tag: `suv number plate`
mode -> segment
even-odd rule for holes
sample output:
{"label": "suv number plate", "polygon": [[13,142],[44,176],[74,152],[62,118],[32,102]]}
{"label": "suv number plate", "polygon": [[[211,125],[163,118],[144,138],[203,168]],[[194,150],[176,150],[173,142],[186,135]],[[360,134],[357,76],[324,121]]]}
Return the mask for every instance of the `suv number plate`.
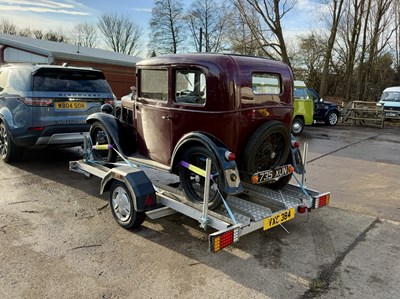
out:
{"label": "suv number plate", "polygon": [[86,109],[86,103],[84,102],[56,102],[56,109]]}
{"label": "suv number plate", "polygon": [[252,183],[257,184],[276,179],[290,174],[289,166],[290,168],[291,166],[290,164],[279,167],[273,170],[269,170],[258,172],[252,175]]}

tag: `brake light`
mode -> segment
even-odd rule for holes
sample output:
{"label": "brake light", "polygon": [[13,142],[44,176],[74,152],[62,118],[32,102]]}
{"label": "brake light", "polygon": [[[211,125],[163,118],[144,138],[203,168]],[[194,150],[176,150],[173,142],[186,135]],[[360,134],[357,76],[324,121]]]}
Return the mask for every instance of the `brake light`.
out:
{"label": "brake light", "polygon": [[22,102],[27,105],[30,106],[49,107],[54,106],[54,103],[53,99],[49,98],[22,98]]}
{"label": "brake light", "polygon": [[300,143],[299,141],[293,140],[292,139],[291,144],[293,148],[299,148],[301,144]]}
{"label": "brake light", "polygon": [[239,239],[239,231],[240,225],[236,225],[232,227],[225,231],[220,231],[210,235],[209,236],[210,251],[214,253],[238,241]]}
{"label": "brake light", "polygon": [[226,151],[225,153],[225,157],[227,161],[234,161],[236,158],[235,154],[229,151]]}
{"label": "brake light", "polygon": [[315,199],[314,207],[315,209],[328,205],[330,200],[330,195],[329,193],[320,196]]}
{"label": "brake light", "polygon": [[114,105],[115,101],[114,98],[106,98],[108,99],[104,99],[103,103],[106,104]]}

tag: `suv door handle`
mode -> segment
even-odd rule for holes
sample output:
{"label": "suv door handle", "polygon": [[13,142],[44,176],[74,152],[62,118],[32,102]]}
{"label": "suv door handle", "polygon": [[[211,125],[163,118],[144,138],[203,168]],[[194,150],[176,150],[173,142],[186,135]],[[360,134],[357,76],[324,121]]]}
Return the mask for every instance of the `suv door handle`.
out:
{"label": "suv door handle", "polygon": [[173,118],[170,116],[163,115],[162,118],[162,119],[166,120],[170,120]]}

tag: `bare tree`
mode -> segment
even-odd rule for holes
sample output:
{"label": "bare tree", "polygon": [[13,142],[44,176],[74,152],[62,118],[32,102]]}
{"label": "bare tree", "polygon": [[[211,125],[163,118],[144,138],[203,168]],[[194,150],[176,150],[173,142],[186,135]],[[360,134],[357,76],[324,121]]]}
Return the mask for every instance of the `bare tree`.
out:
{"label": "bare tree", "polygon": [[152,12],[152,17],[150,21],[151,34],[150,43],[150,47],[162,54],[167,53],[176,53],[180,50],[185,39],[185,31],[183,17],[184,19],[183,4],[182,0],[155,0]]}
{"label": "bare tree", "polygon": [[60,32],[56,32],[51,30],[47,32],[46,32],[43,37],[42,39],[45,39],[50,41],[61,42],[67,42],[68,40],[68,38]]}
{"label": "bare tree", "polygon": [[82,22],[75,25],[72,32],[73,40],[74,43],[85,47],[96,47],[97,45],[97,29],[95,25],[86,22]]}
{"label": "bare tree", "polygon": [[[250,28],[256,27],[260,26],[259,20],[254,13],[243,13],[236,8],[233,12],[231,20],[231,24],[229,27],[229,35],[231,43],[231,48],[232,52],[241,54],[246,55],[261,56],[265,56],[261,48],[260,44],[253,35]],[[251,26],[247,26],[245,17],[247,17],[247,22],[251,23]]]}
{"label": "bare tree", "polygon": [[142,28],[133,21],[128,18],[127,16],[114,13],[106,13],[101,15],[98,22],[98,27],[102,34],[106,43],[113,51],[122,53],[130,55],[138,55],[141,51],[140,36],[141,38],[143,32]]}
{"label": "bare tree", "polygon": [[195,45],[196,51],[215,52],[219,52],[229,47],[228,46],[227,40],[228,34],[229,17],[230,12],[229,8],[223,3],[220,4],[213,0],[195,0],[188,11],[187,18]]}
{"label": "bare tree", "polygon": [[[254,0],[233,0],[234,4],[241,13],[245,22],[250,29],[254,39],[259,42],[266,56],[272,58],[280,58],[284,62],[290,66],[291,64],[283,34],[283,31],[281,21],[289,11],[293,9],[295,2],[294,0],[266,0],[262,1]],[[252,17],[253,14],[257,15],[260,20],[260,23],[255,23]],[[249,14],[249,6],[251,10]]]}
{"label": "bare tree", "polygon": [[8,34],[15,35],[17,34],[17,29],[16,25],[9,20],[4,18],[0,19],[0,32]]}
{"label": "bare tree", "polygon": [[358,51],[360,44],[360,38],[362,30],[362,22],[367,12],[367,0],[352,0],[345,4],[344,12],[342,21],[338,29],[338,34],[343,41],[343,58],[345,65],[345,78],[344,82],[345,86],[344,97],[349,101],[352,97],[352,92],[354,84],[353,77]]}
{"label": "bare tree", "polygon": [[332,57],[332,53],[335,42],[337,32],[340,20],[343,14],[343,6],[344,0],[325,0],[329,6],[331,15],[330,28],[330,33],[328,41],[326,47],[323,70],[322,69],[321,81],[319,89],[320,96],[324,96],[326,92],[326,89],[329,72],[329,67]]}

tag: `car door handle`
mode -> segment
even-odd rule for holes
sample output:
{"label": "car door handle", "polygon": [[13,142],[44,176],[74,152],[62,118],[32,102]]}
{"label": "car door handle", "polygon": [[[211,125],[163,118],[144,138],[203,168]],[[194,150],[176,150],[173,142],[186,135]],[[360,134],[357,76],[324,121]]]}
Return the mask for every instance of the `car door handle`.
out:
{"label": "car door handle", "polygon": [[162,119],[166,120],[170,120],[173,118],[170,116],[163,115],[162,118]]}

